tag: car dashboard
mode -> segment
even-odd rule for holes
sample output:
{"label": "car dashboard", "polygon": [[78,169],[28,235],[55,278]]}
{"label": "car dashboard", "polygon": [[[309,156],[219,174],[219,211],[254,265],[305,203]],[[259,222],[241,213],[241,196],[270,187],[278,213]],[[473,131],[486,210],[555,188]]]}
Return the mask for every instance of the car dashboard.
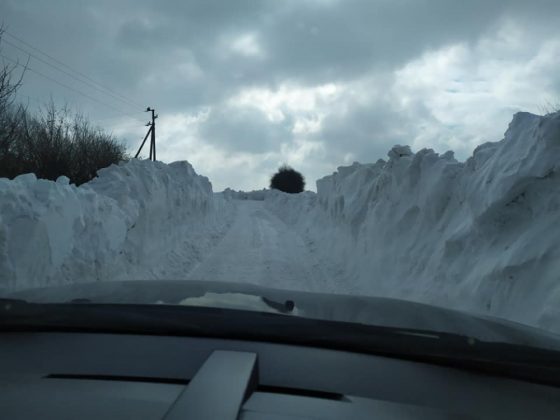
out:
{"label": "car dashboard", "polygon": [[448,367],[376,355],[314,347],[255,341],[198,337],[78,332],[0,332],[0,411],[5,419],[31,419],[42,418],[65,419],[265,419],[495,419],[560,418],[560,388]]}

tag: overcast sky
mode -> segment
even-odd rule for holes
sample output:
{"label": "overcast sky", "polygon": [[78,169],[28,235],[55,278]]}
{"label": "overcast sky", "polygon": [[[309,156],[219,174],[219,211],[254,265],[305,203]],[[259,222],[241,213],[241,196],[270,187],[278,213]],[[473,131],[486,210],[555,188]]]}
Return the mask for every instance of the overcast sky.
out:
{"label": "overcast sky", "polygon": [[[164,161],[189,160],[198,172],[209,177],[216,191],[229,187],[246,190],[263,188],[279,165],[287,163],[304,174],[309,189],[315,190],[315,180],[355,161],[366,163],[385,157],[392,144],[409,144],[414,151],[427,147],[441,153],[452,149],[460,161],[466,159],[478,144],[501,139],[513,114],[519,110],[541,113],[560,100],[560,0],[432,0],[169,0],[165,1],[121,0],[76,1],[0,0],[0,20],[7,31],[0,46],[0,60],[29,61],[29,68],[18,96],[33,109],[52,98],[88,115],[92,121],[117,135],[134,152],[146,132],[144,106],[155,107],[160,117],[157,121],[158,159]],[[112,95],[69,77],[70,71],[62,62],[111,90]],[[38,59],[49,61],[39,50],[57,59],[61,73]]]}

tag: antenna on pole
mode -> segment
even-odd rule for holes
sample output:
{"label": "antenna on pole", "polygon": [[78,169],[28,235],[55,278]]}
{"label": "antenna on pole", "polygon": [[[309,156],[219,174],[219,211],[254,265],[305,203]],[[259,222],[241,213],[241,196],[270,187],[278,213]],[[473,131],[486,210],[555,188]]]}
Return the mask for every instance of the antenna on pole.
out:
{"label": "antenna on pole", "polygon": [[158,117],[153,108],[147,107],[146,112],[151,112],[151,122],[149,122],[145,125],[149,128],[135,156],[137,159],[149,135],[150,137],[150,141],[149,160],[154,161],[156,160],[156,146],[155,125],[155,121]]}

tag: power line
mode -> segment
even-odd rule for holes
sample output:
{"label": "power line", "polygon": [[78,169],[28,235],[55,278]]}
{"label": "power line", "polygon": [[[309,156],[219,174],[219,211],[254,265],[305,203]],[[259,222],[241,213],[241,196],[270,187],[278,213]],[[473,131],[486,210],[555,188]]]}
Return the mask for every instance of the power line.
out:
{"label": "power line", "polygon": [[[115,114],[111,115],[98,118],[96,118],[96,121],[105,121],[119,119],[123,117],[125,117],[135,119],[135,120],[140,122],[141,120],[129,114]],[[145,121],[141,121],[145,124],[147,122]]]}
{"label": "power line", "polygon": [[112,89],[107,87],[91,78],[85,74],[79,71],[74,69],[70,66],[56,58],[48,54],[43,51],[11,33],[5,30],[4,31],[5,34],[34,50],[47,57],[51,60],[65,67],[76,74],[86,79],[107,91],[118,96],[140,108],[144,108],[144,106],[137,103],[133,100],[123,95],[116,92]]}
{"label": "power line", "polygon": [[50,63],[9,41],[5,40],[3,42],[21,51],[39,61],[49,66],[70,77],[80,82],[85,84],[98,91],[106,95],[110,95],[115,99],[120,101],[124,103],[128,106],[133,106],[131,107],[137,108],[135,104],[128,101],[124,100],[110,92],[106,92],[105,90],[100,88],[89,82],[83,80],[77,77],[71,73],[64,70]]}
{"label": "power line", "polygon": [[66,68],[72,72],[94,84],[103,89],[110,94],[117,96],[139,108],[143,110],[144,106],[139,104],[133,100],[107,87],[91,78],[85,74],[79,71],[74,69],[70,66],[56,58],[50,55],[20,38],[5,30],[4,31],[5,34],[35,51],[47,57],[51,60]]}
{"label": "power line", "polygon": [[34,69],[20,63],[16,60],[10,58],[0,53],[0,57],[1,57],[13,63],[17,66],[23,67],[26,71],[30,71],[55,83],[65,88],[73,91],[97,103],[102,105],[113,109],[121,113],[135,119],[140,122],[144,123],[145,122],[129,113],[97,99],[75,88],[65,84]]}
{"label": "power line", "polygon": [[[115,114],[112,114],[112,115],[99,118],[95,117],[95,121],[102,121],[119,119],[123,117],[127,117],[127,118],[136,120],[137,121],[141,121],[141,120],[128,113],[119,113]],[[25,99],[29,105],[29,102],[33,102],[39,107],[48,105],[45,102],[36,97],[32,97],[28,95],[25,95]]]}

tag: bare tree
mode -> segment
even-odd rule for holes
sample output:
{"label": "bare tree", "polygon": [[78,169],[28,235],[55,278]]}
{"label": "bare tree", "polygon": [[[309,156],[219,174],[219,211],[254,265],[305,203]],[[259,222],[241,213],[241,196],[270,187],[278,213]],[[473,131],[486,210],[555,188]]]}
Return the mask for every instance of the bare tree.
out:
{"label": "bare tree", "polygon": [[[85,117],[78,114],[72,116],[67,106],[58,108],[52,99],[37,116],[30,115],[26,108],[15,103],[15,95],[22,82],[27,65],[23,65],[23,71],[15,78],[16,65],[4,65],[0,66],[0,177],[12,178],[20,174],[33,172],[39,178],[54,180],[63,174],[79,185],[94,178],[98,170],[127,158],[124,145],[120,144],[110,135],[97,128],[92,127]],[[0,26],[0,41],[4,30]]]}
{"label": "bare tree", "polygon": [[[26,64],[18,77],[14,78],[15,72],[18,64],[9,65],[5,63],[0,64],[0,168],[4,168],[0,176],[9,176],[17,171],[15,167],[15,141],[20,124],[22,120],[22,115],[25,111],[23,107],[14,105],[16,92],[21,85],[27,66]],[[0,48],[4,31],[3,26],[0,26]]]}

